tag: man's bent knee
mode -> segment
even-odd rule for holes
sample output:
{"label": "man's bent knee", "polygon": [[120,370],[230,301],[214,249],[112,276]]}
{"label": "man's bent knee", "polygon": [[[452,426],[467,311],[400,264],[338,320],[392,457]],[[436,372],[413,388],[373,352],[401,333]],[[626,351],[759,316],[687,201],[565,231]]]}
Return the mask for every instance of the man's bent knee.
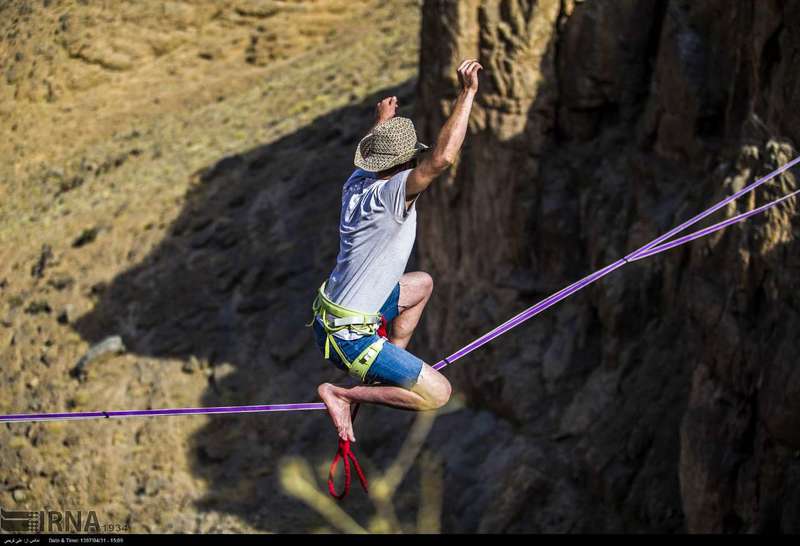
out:
{"label": "man's bent knee", "polygon": [[437,409],[446,405],[451,396],[452,388],[449,381],[445,380],[434,388],[434,392],[432,394],[431,402],[433,406],[433,409]]}
{"label": "man's bent knee", "polygon": [[[416,271],[405,273],[401,279],[401,297],[406,296],[402,299],[408,300],[407,306],[415,305],[420,301],[425,300],[432,294],[433,286],[433,280],[430,274],[422,271]],[[405,287],[405,294],[402,292]]]}
{"label": "man's bent knee", "polygon": [[420,276],[420,282],[423,290],[426,295],[429,296],[432,294],[433,288],[433,279],[431,275],[426,272],[419,272]]}
{"label": "man's bent knee", "polygon": [[452,391],[451,385],[447,379],[437,371],[426,364],[420,374],[419,380],[413,390],[419,394],[424,400],[424,407],[420,409],[431,410],[441,408],[449,401]]}

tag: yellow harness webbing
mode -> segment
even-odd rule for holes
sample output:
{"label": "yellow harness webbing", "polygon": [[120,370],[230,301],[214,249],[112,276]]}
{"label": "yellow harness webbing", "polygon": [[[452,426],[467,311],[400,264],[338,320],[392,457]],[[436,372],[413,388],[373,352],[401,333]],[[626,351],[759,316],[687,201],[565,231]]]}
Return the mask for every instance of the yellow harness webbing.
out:
{"label": "yellow harness webbing", "polygon": [[330,300],[325,293],[325,281],[319,289],[312,306],[314,317],[308,326],[312,325],[316,317],[320,318],[326,333],[324,352],[325,359],[329,358],[331,345],[348,368],[350,374],[364,381],[367,372],[381,351],[386,340],[381,337],[366,348],[351,362],[347,358],[337,343],[334,334],[347,328],[362,335],[375,335],[381,322],[381,313],[366,313],[341,306]]}

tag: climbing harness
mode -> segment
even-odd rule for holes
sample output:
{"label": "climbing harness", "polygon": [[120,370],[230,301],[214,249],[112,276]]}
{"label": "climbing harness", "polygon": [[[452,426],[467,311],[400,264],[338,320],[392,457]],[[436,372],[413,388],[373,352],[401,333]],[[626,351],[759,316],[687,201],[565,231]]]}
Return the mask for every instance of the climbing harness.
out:
{"label": "climbing harness", "polygon": [[364,382],[368,371],[382,349],[387,338],[381,336],[368,346],[354,359],[350,361],[341,349],[335,339],[335,333],[347,329],[363,335],[375,335],[381,327],[385,328],[385,321],[380,313],[367,313],[346,308],[335,303],[327,297],[325,293],[326,281],[322,284],[312,305],[313,317],[311,322],[306,326],[311,326],[315,320],[319,318],[326,333],[324,349],[324,356],[327,360],[330,355],[330,346],[332,346],[348,369],[350,374]]}
{"label": "climbing harness", "polygon": [[[434,365],[434,369],[439,370],[489,342],[626,264],[652,256],[716,232],[767,210],[800,193],[799,189],[752,210],[672,240],[667,240],[689,228],[728,204],[778,176],[800,162],[799,156],[631,253],[555,293],[523,311]],[[289,404],[236,406],[191,408],[174,408],[143,410],[16,414],[0,415],[0,422],[30,422],[103,418],[144,417],[179,415],[236,414],[243,413],[326,410],[324,403],[295,403]],[[367,332],[371,335],[380,331],[379,323],[385,336],[385,323],[378,314],[361,313],[338,306],[325,297],[323,284],[314,303],[315,321],[318,314],[322,317],[326,332],[326,359],[329,354],[327,341],[331,341],[342,359],[348,362],[332,338],[332,333],[349,327]],[[350,487],[350,460],[355,467],[363,487],[367,490],[367,482],[347,440],[341,440],[329,474],[329,492],[338,499],[344,498]],[[376,351],[365,354],[366,350],[350,366],[352,372],[363,378],[379,351],[376,346]],[[339,459],[344,460],[345,478],[345,488],[341,494],[336,494],[333,484],[333,475]],[[385,338],[381,336],[379,341],[372,345],[368,349],[379,343],[381,348]],[[364,362],[358,362],[364,356]]]}

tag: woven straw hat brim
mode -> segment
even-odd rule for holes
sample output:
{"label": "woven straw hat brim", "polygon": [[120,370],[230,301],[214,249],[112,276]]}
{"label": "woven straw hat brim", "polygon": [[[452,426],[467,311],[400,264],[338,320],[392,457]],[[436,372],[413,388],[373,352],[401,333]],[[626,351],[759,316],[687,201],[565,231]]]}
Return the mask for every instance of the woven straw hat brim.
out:
{"label": "woven straw hat brim", "polygon": [[373,155],[368,158],[364,158],[361,153],[361,142],[356,151],[354,162],[355,166],[360,168],[369,172],[377,172],[385,170],[410,160],[430,147],[422,143],[418,142],[414,149],[408,151],[398,156],[393,156]]}
{"label": "woven straw hat brim", "polygon": [[[411,119],[396,117],[379,124],[367,135],[360,141],[356,149],[354,160],[355,166],[370,172],[379,172],[401,164],[410,160],[430,147],[416,140],[416,135]],[[396,150],[392,147],[402,148]],[[382,148],[381,152],[377,151]]]}

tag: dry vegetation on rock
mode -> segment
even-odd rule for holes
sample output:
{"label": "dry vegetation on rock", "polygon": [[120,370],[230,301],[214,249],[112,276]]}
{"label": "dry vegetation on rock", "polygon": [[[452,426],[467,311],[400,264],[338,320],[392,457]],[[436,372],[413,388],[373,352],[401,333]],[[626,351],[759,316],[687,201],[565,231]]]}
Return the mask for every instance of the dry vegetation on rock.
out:
{"label": "dry vegetation on rock", "polygon": [[[419,11],[415,2],[273,1],[181,2],[3,2],[0,11],[0,127],[0,181],[0,355],[4,376],[0,386],[2,412],[17,412],[211,405],[311,399],[316,387],[306,377],[335,377],[307,340],[308,296],[336,251],[334,239],[321,237],[320,219],[336,223],[337,182],[346,174],[354,143],[369,126],[379,91],[401,95],[409,112],[418,60]],[[138,532],[295,531],[318,525],[318,517],[284,495],[278,477],[280,457],[298,451],[318,462],[327,461],[336,442],[323,415],[218,420],[199,418],[2,426],[0,433],[0,506],[96,509],[101,522],[126,523]],[[75,368],[90,347],[111,336],[120,336],[126,352],[112,352]]]}

